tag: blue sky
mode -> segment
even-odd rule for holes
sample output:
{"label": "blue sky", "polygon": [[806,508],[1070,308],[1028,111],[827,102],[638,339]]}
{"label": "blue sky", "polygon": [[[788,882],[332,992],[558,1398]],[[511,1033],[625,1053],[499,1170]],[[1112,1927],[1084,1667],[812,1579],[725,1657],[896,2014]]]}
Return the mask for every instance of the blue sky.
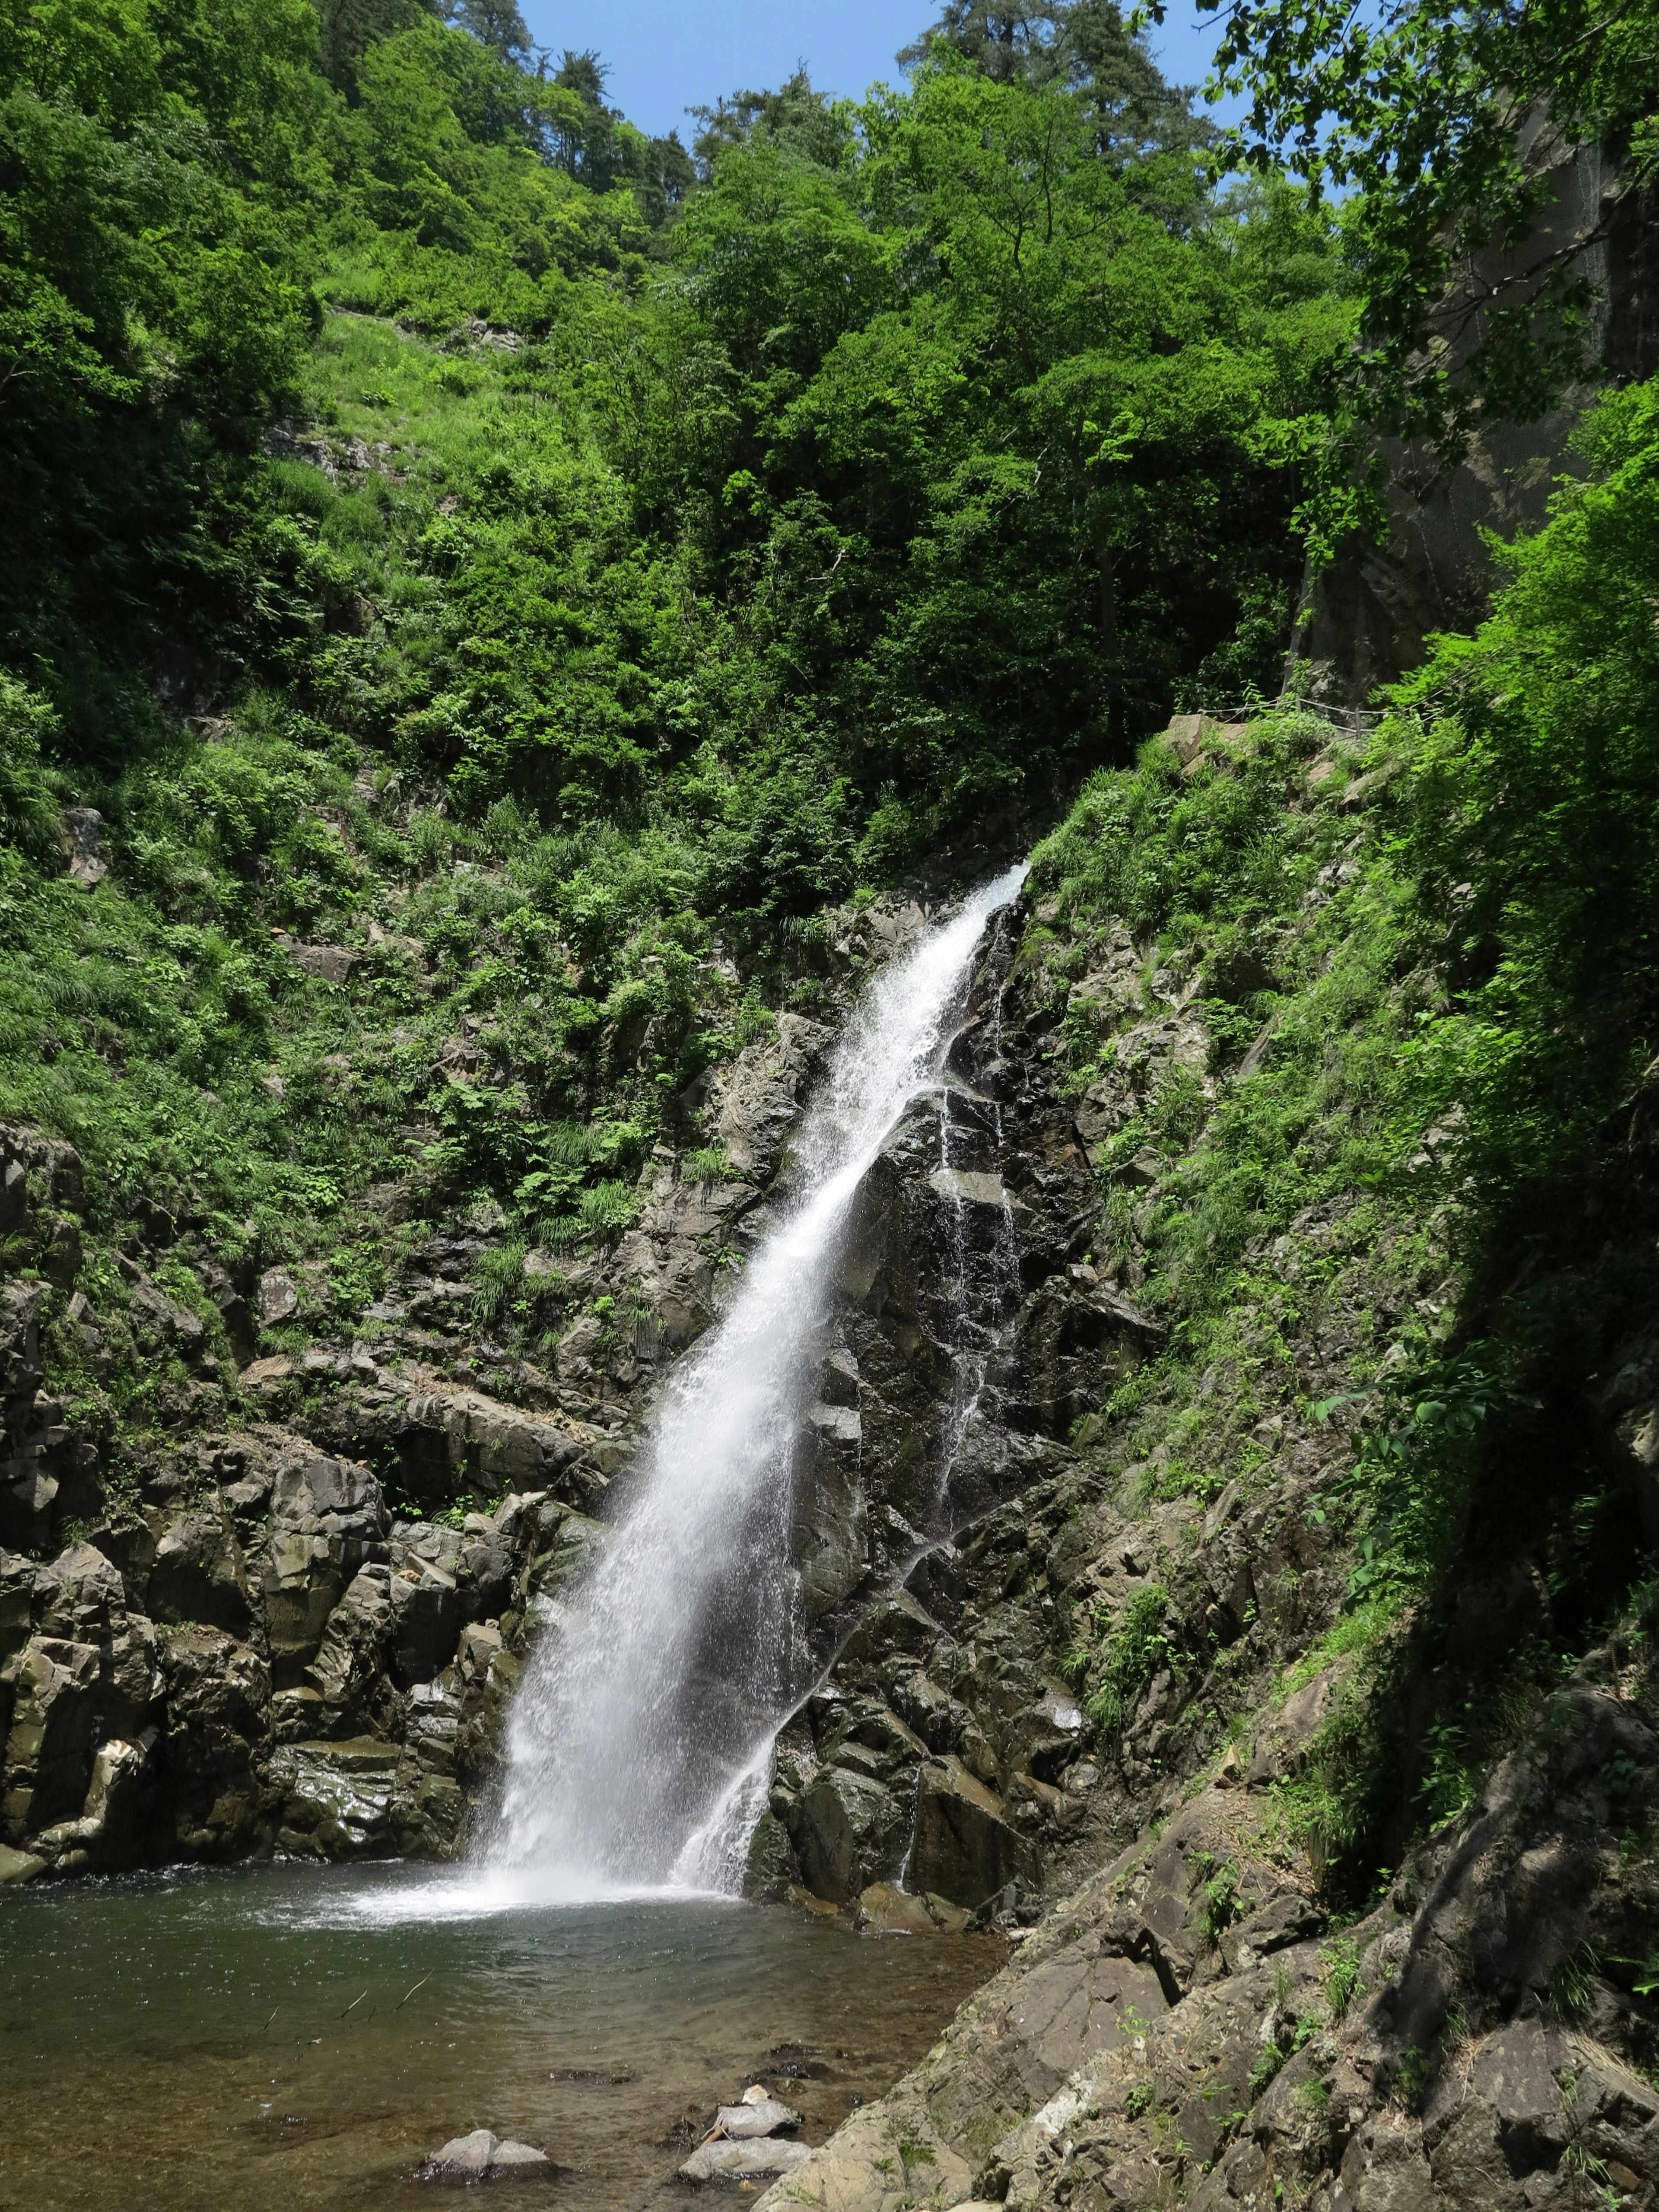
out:
{"label": "blue sky", "polygon": [[[659,134],[677,127],[689,139],[684,110],[740,88],[775,86],[804,61],[816,85],[836,93],[858,95],[877,79],[901,80],[895,57],[939,12],[927,0],[706,0],[693,8],[682,0],[520,0],[521,10],[537,43],[555,50],[595,48],[610,68],[608,98],[641,127]],[[1152,40],[1166,74],[1179,82],[1202,82],[1216,42],[1216,17],[1199,18],[1191,0],[1171,0],[1167,23]]]}

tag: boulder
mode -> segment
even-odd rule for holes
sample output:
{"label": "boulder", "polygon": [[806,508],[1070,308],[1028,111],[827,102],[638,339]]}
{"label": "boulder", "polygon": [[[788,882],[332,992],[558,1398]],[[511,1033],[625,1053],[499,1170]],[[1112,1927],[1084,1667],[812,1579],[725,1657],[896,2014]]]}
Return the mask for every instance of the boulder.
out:
{"label": "boulder", "polygon": [[823,1768],[787,1811],[787,1825],[807,1887],[814,1895],[836,1903],[849,1902],[873,1881],[896,1876],[903,1864],[908,1824],[901,1802],[878,1782],[836,1765]]}
{"label": "boulder", "polygon": [[750,2092],[740,2103],[720,2107],[716,2116],[716,2127],[732,2139],[741,2140],[769,2136],[781,2130],[799,2127],[800,2113],[763,2092],[757,2096]]}
{"label": "boulder", "polygon": [[521,2142],[508,2139],[497,2143],[489,2170],[491,2178],[517,2173],[521,2176],[531,2176],[538,2169],[550,2169],[552,2162],[545,2152]]}
{"label": "boulder", "polygon": [[280,931],[273,941],[296,967],[317,980],[337,985],[345,985],[364,956],[344,947],[331,944],[301,942]]}
{"label": "boulder", "polygon": [[57,1873],[64,1874],[123,1866],[134,1856],[155,1730],[150,1730],[141,1743],[118,1739],[105,1742],[94,1754],[87,1796],[80,1818],[40,1830],[33,1839],[34,1849],[53,1863]]}
{"label": "boulder", "polygon": [[465,2184],[483,2179],[497,2149],[497,2139],[491,2131],[481,2129],[447,2142],[428,2160],[427,2172],[432,2179]]}
{"label": "boulder", "polygon": [[327,1625],[349,1578],[386,1534],[386,1519],[380,1486],[367,1468],[312,1453],[279,1466],[270,1491],[272,1528],[259,1573],[273,1678],[279,1687],[296,1686],[319,1650]]}
{"label": "boulder", "polygon": [[538,2169],[550,2169],[551,2162],[544,2152],[516,2140],[498,2140],[490,2130],[480,2129],[464,2137],[453,2139],[431,2156],[422,2171],[423,2178],[454,2185],[470,2185],[489,2179],[530,2175]]}
{"label": "boulder", "polygon": [[944,1635],[938,1623],[908,1592],[902,1589],[866,1613],[842,1646],[842,1659],[878,1661],[901,1655],[921,1658],[930,1653]]}
{"label": "boulder", "polygon": [[124,1581],[118,1569],[96,1547],[84,1543],[71,1547],[36,1573],[33,1603],[36,1623],[42,1634],[84,1643],[106,1644],[125,1625],[126,1602]]}
{"label": "boulder", "polygon": [[474,1391],[428,1391],[410,1397],[397,1438],[403,1480],[409,1493],[424,1503],[439,1504],[463,1489],[494,1496],[507,1492],[537,1492],[550,1487],[582,1454],[586,1441],[556,1422]]}
{"label": "boulder", "polygon": [[872,1884],[860,1893],[859,1902],[861,1922],[869,1932],[877,1936],[933,1934],[937,1928],[925,1899],[902,1891],[890,1883]]}
{"label": "boulder", "polygon": [[406,1563],[389,1581],[390,1640],[386,1658],[394,1680],[404,1689],[431,1680],[453,1660],[464,1618],[464,1607],[453,1576],[432,1561],[418,1559]]}
{"label": "boulder", "polygon": [[611,1540],[612,1531],[605,1525],[573,1511],[562,1513],[548,1547],[536,1554],[525,1580],[527,1596],[553,1598],[563,1596],[586,1579]]}
{"label": "boulder", "polygon": [[6,1752],[0,1824],[8,1840],[20,1846],[39,1830],[79,1814],[85,1799],[91,1773],[94,1720],[103,1671],[99,1645],[38,1634],[27,1642],[17,1662],[15,1703]]}
{"label": "boulder", "polygon": [[380,1564],[362,1567],[330,1615],[315,1657],[306,1672],[328,1711],[331,1733],[385,1732],[393,1693],[386,1673],[386,1649],[392,1632],[391,1569]]}
{"label": "boulder", "polygon": [[773,2138],[742,2141],[716,2139],[702,2144],[678,2169],[681,2178],[696,2185],[720,2180],[771,2179],[793,2172],[811,2156],[807,2146],[799,2142]]}
{"label": "boulder", "polygon": [[1003,1820],[1001,1801],[953,1756],[921,1769],[909,1874],[918,1889],[935,1893],[954,1904],[975,1909],[1016,1878],[1035,1879],[1035,1855],[1030,1844]]}
{"label": "boulder", "polygon": [[277,1526],[361,1543],[383,1539],[387,1525],[381,1486],[370,1470],[359,1463],[310,1453],[283,1462],[276,1471],[271,1491],[271,1516]]}
{"label": "boulder", "polygon": [[203,1856],[219,1857],[250,1846],[258,1833],[270,1695],[270,1672],[258,1653],[220,1629],[191,1626],[170,1631],[162,1639],[161,1662],[166,1686],[165,1771],[176,1836],[181,1846]]}
{"label": "boulder", "polygon": [[251,1620],[249,1595],[243,1559],[230,1514],[222,1496],[216,1495],[211,1504],[173,1521],[160,1540],[148,1583],[147,1607],[152,1616],[161,1622],[205,1622],[238,1634],[246,1634]]}
{"label": "boulder", "polygon": [[0,1550],[0,1669],[3,1668],[27,1640],[32,1626],[33,1594],[37,1573],[35,1564],[25,1556]]}

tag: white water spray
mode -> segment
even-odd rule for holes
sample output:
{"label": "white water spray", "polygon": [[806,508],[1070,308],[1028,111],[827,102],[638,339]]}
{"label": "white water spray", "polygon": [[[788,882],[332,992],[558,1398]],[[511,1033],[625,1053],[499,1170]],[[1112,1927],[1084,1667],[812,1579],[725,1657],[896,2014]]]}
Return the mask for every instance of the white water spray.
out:
{"label": "white water spray", "polygon": [[843,1034],[796,1140],[795,1197],[757,1251],[726,1315],[675,1369],[659,1413],[638,1496],[561,1626],[537,1648],[510,1720],[506,1790],[485,1856],[556,1894],[599,1896],[661,1885],[736,1893],[749,1834],[763,1803],[772,1736],[805,1686],[790,1553],[791,1475],[803,1412],[812,1394],[811,1338],[827,1316],[839,1243],[860,1184],[911,1100],[935,1079],[945,1027],[988,916],[1014,898],[1025,871],[1016,867],[979,890],[951,921],[933,928],[875,979]]}

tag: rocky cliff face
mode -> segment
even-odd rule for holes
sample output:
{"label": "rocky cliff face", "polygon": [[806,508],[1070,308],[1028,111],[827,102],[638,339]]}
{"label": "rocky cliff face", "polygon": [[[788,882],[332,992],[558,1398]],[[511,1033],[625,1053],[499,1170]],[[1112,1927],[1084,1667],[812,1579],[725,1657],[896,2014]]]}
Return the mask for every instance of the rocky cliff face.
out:
{"label": "rocky cliff face", "polygon": [[[985,1095],[996,1063],[1017,1065],[995,1164],[1016,1225],[1018,1278],[963,1442],[1004,1493],[860,1628],[781,1749],[774,1812],[811,1888],[842,1897],[871,1873],[924,1893],[972,1866],[1015,1950],[919,2069],[776,2186],[767,2208],[1234,2206],[1432,2212],[1651,2204],[1659,2199],[1659,2027],[1651,2007],[1658,1929],[1659,1677],[1641,1551],[1659,1431],[1650,1331],[1609,1341],[1528,1419],[1445,1540],[1446,1577],[1409,1604],[1369,1602],[1371,1551],[1351,1510],[1358,1415],[1376,1401],[1413,1332],[1443,1330],[1466,1295],[1452,1208],[1340,1188],[1249,1246],[1250,1309],[1188,1319],[1167,1345],[1142,1311],[1180,1314],[1170,1280],[1194,1249],[1170,1220],[1225,1172],[1220,1109],[1295,1019],[1284,994],[1338,977],[1376,884],[1376,797],[1310,734],[1289,802],[1331,829],[1307,860],[1308,893],[1245,952],[1222,930],[1162,969],[1111,915],[1061,896],[1024,917],[992,1054],[966,1029],[952,1062]],[[1611,1269],[1650,1234],[1654,1144],[1645,1088],[1630,1117],[1626,1248],[1610,1237],[1597,1266]],[[1174,732],[1192,773],[1237,774],[1250,738],[1196,726]],[[1318,1079],[1350,1136],[1360,1117],[1331,1045]],[[1291,1146],[1331,1158],[1329,1127],[1310,1106],[1291,1122]],[[881,1890],[865,1891],[871,1925],[927,1925]],[[1562,1266],[1548,1293],[1591,1316],[1593,1283]],[[1448,1133],[1430,1129],[1406,1145],[1407,1170],[1423,1177]],[[1353,1033],[1365,1003],[1350,972],[1336,994]],[[1091,1079],[1059,1075],[1085,1039]],[[876,1813],[914,1788],[909,1824]]]}
{"label": "rocky cliff face", "polygon": [[[559,1318],[547,1365],[506,1354],[477,1322],[477,1264],[500,1229],[451,1218],[433,1222],[359,1334],[272,1349],[303,1296],[289,1267],[221,1265],[205,1224],[155,1211],[111,1257],[110,1280],[84,1262],[81,1166],[71,1147],[22,1129],[3,1133],[11,1279],[4,1286],[7,1480],[0,1502],[0,1738],[4,1746],[3,1868],[14,1878],[267,1850],[323,1856],[454,1854],[487,1787],[523,1650],[602,1544],[659,1374],[717,1312],[721,1273],[741,1264],[788,1179],[787,1136],[831,1029],[785,1012],[768,1032],[702,1079],[684,1104],[690,1148],[659,1145],[640,1177],[630,1228],[586,1254],[529,1253],[525,1283]],[[803,1434],[793,1524],[805,1607],[827,1661],[874,1600],[915,1607],[900,1583],[939,1534],[1041,1471],[1048,1445],[975,1414],[980,1378],[1018,1282],[1012,1208],[987,1146],[996,1109],[953,1075],[948,1097],[958,1166],[936,1171],[947,1095],[894,1137],[845,1260],[845,1321],[823,1348],[823,1390]],[[814,940],[829,1008],[926,919],[915,902],[848,914]],[[893,1830],[900,1856],[814,1877],[817,1894],[848,1898],[902,1862],[915,1775],[896,1769],[905,1815],[872,1783],[870,1816]],[[805,1870],[769,1826],[759,1855],[772,1887]],[[941,1890],[976,1905],[986,1893],[972,1873],[939,1875]],[[1028,1664],[1020,1680],[1032,1700],[1074,1705]],[[1003,1805],[956,1761],[964,1804]],[[48,1383],[51,1367],[94,1384],[68,1403]],[[992,1847],[996,1867],[1035,1864],[1012,1836]],[[975,1764],[994,1788],[1002,1771],[973,1727]],[[950,1752],[962,1732],[940,1718],[926,1739]]]}

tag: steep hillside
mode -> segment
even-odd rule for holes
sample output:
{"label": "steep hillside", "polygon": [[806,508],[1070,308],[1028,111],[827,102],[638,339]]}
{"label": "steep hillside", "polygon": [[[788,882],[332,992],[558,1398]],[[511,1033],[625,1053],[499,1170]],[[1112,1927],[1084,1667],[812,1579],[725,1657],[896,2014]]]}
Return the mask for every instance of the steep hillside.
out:
{"label": "steep hillside", "polygon": [[[1644,617],[1594,626],[1587,609],[1626,606],[1654,543],[1644,397],[1602,424],[1605,484],[1563,501],[1477,639],[1449,641],[1369,738],[1292,714],[1227,727],[1178,722],[1132,775],[1099,778],[1035,863],[1029,917],[1001,1006],[1002,1033],[1054,1079],[1106,1197],[1073,1217],[1070,1264],[1026,1297],[1022,1323],[1058,1295],[1086,1352],[1066,1466],[966,1544],[967,1605],[927,1570],[938,1634],[908,1626],[905,1665],[945,1681],[1001,1671],[1011,1646],[1074,1684],[1091,1735],[1034,1747],[1028,1774],[995,1777],[1048,1863],[1046,1917],[1013,1885],[994,1909],[1022,1947],[919,2070],[779,2186],[774,2203],[1498,2205],[1650,2203],[1658,2180],[1652,1819],[1659,1773],[1650,1567],[1655,1299],[1650,649]],[[1030,1741],[1000,1738],[1005,1770]]]}

